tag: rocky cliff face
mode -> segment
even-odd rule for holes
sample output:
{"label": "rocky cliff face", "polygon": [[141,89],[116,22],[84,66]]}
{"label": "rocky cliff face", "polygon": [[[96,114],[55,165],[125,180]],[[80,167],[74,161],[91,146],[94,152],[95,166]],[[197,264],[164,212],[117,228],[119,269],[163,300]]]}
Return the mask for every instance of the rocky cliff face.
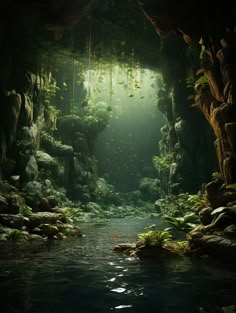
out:
{"label": "rocky cliff face", "polygon": [[214,131],[215,139],[215,146],[220,172],[214,180],[206,186],[206,196],[210,206],[198,211],[201,222],[188,236],[191,254],[202,256],[210,255],[228,261],[236,260],[235,219],[235,206],[236,196],[235,189],[236,175],[235,133],[236,125],[235,97],[236,61],[236,25],[233,4],[228,1],[213,6],[202,1],[184,1],[178,4],[173,1],[161,1],[157,3],[147,0],[143,2],[142,8],[160,36],[165,37],[169,32],[174,31],[180,35],[187,44],[197,41],[201,47],[200,59],[201,63],[200,77],[195,82],[195,102],[194,106],[199,108]]}
{"label": "rocky cliff face", "polygon": [[236,51],[235,46],[235,22],[232,4],[228,0],[224,4],[212,6],[202,1],[183,1],[178,5],[173,1],[160,1],[157,3],[147,0],[142,2],[141,7],[144,12],[154,26],[159,35],[163,37],[167,36],[171,32],[175,32],[182,37],[185,42],[189,44],[193,41],[197,41],[201,46],[201,66],[203,67],[202,79],[195,83],[196,98],[196,102],[211,126],[216,137],[215,145],[221,173],[226,183],[234,183],[236,178],[233,173],[235,172],[235,149],[234,145],[235,129],[234,123],[236,118],[234,106],[235,106],[235,55]]}

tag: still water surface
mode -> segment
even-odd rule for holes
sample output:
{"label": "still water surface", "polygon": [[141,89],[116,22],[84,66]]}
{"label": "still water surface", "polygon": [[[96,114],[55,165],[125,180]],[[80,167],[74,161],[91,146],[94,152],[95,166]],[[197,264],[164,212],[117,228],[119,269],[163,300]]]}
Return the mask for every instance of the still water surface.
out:
{"label": "still water surface", "polygon": [[84,237],[50,244],[45,248],[34,248],[26,252],[18,252],[12,247],[8,252],[1,250],[0,269],[0,313],[103,313],[110,312],[139,313],[143,312],[152,313],[200,313],[235,312],[233,311],[225,311],[227,306],[236,305],[236,272],[231,268],[209,262],[194,261],[184,257],[162,261],[143,261],[113,253],[113,246],[120,242],[135,242],[137,232],[142,232],[144,227],[153,224],[154,220],[127,218],[125,219],[113,219],[102,225],[81,225]]}

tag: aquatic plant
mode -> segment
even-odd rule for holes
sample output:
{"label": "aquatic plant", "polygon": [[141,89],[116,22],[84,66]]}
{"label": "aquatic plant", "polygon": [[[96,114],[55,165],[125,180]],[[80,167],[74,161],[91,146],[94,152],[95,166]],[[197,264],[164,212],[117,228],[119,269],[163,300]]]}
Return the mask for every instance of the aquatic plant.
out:
{"label": "aquatic plant", "polygon": [[189,241],[181,240],[183,241],[177,241],[173,240],[175,241],[171,241],[166,244],[165,247],[167,249],[174,253],[176,253],[180,255],[183,255],[187,250],[189,246]]}
{"label": "aquatic plant", "polygon": [[171,240],[172,239],[172,235],[169,231],[165,230],[150,230],[150,231],[142,233],[137,234],[138,238],[136,244],[136,245],[138,248],[150,246],[163,247],[165,243]]}
{"label": "aquatic plant", "polygon": [[189,241],[181,240],[183,241],[174,241],[174,243],[180,250],[184,251],[188,248],[189,244]]}

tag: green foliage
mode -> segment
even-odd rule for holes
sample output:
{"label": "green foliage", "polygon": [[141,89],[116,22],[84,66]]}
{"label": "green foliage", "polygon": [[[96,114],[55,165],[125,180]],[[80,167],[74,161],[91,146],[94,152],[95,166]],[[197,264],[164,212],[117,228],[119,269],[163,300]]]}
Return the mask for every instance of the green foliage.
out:
{"label": "green foliage", "polygon": [[32,215],[32,208],[28,206],[25,204],[23,204],[20,208],[20,212],[23,216],[28,217]]}
{"label": "green foliage", "polygon": [[232,305],[228,306],[222,307],[223,313],[235,313],[236,311],[236,305]]}
{"label": "green foliage", "polygon": [[236,206],[232,206],[230,207],[219,207],[215,209],[211,212],[211,214],[213,217],[213,221],[216,225],[221,222],[220,221],[225,219],[232,218],[232,222],[235,219],[236,215]]}
{"label": "green foliage", "polygon": [[173,155],[171,154],[167,154],[163,156],[155,156],[152,158],[152,162],[155,169],[159,171],[169,171],[171,165],[173,161]]}
{"label": "green foliage", "polygon": [[57,85],[56,81],[52,77],[50,72],[49,75],[44,76],[44,85],[43,85],[41,90],[43,98],[43,102],[45,106],[45,110],[44,115],[45,117],[46,127],[49,131],[53,131],[56,130],[56,124],[58,116],[60,112],[56,107],[56,104],[54,103],[56,95],[56,93],[61,90],[60,89]]}
{"label": "green foliage", "polygon": [[160,199],[156,201],[156,205],[160,206],[161,213],[170,216],[181,216],[185,215],[186,212],[196,210],[203,207],[207,205],[207,200],[205,199],[205,195],[200,194],[192,195],[188,193],[180,193],[182,194],[174,195],[170,195]]}
{"label": "green foliage", "polygon": [[55,140],[49,133],[45,131],[41,131],[40,138],[43,143],[43,145],[47,145],[46,146],[51,148],[54,147],[58,147],[58,148],[62,146],[62,142],[58,140]]}
{"label": "green foliage", "polygon": [[214,180],[222,178],[222,176],[220,172],[213,172],[212,175],[212,179]]}
{"label": "green foliage", "polygon": [[82,216],[82,210],[80,208],[76,207],[67,207],[65,208],[64,209],[64,215],[65,219],[69,222],[75,223],[80,221]]}
{"label": "green foliage", "polygon": [[225,186],[226,189],[230,189],[236,191],[236,183],[232,184],[230,184]]}
{"label": "green foliage", "polygon": [[194,87],[195,80],[195,76],[192,70],[193,69],[189,70],[188,71],[186,79],[186,87],[190,89],[193,89]]}
{"label": "green foliage", "polygon": [[192,212],[188,212],[182,217],[176,217],[165,215],[163,216],[164,220],[168,222],[171,226],[171,229],[175,229],[175,230],[187,232],[194,228],[197,224],[198,220],[198,218],[196,214]]}
{"label": "green foliage", "polygon": [[208,201],[205,194],[188,194],[187,201],[186,200],[186,205],[195,210],[198,210],[207,206],[208,205]]}
{"label": "green foliage", "polygon": [[160,184],[158,179],[156,179],[148,177],[143,177],[139,182],[139,190],[143,191],[141,192],[146,192],[152,195],[156,195],[160,193]]}
{"label": "green foliage", "polygon": [[194,87],[195,89],[199,87],[201,85],[208,85],[209,83],[208,78],[205,72],[203,75],[198,78],[195,82]]}
{"label": "green foliage", "polygon": [[57,126],[57,119],[60,113],[60,109],[59,111],[55,106],[51,105],[48,105],[46,108],[45,116],[46,122],[46,127],[49,131],[53,131],[57,129],[56,124]]}
{"label": "green foliage", "polygon": [[43,95],[43,101],[46,107],[50,105],[53,101],[56,95],[57,91],[61,90],[60,89],[57,85],[56,81],[52,77],[50,72],[49,75],[45,75],[44,80],[44,84],[42,87],[41,91]]}
{"label": "green foliage", "polygon": [[18,196],[17,194],[17,204],[18,204],[20,208],[19,213],[26,217],[29,217],[32,213],[32,208],[27,205],[26,206],[25,200],[23,196],[24,195],[19,194]]}
{"label": "green foliage", "polygon": [[184,252],[188,247],[189,245],[189,241],[174,241],[174,242],[178,249],[179,249]]}
{"label": "green foliage", "polygon": [[5,180],[0,180],[0,192],[4,194],[7,193],[8,193],[14,189],[14,187]]}
{"label": "green foliage", "polygon": [[13,229],[15,230],[11,230],[7,235],[6,238],[9,240],[16,242],[21,240],[22,238],[23,240],[24,234],[22,233],[23,232],[17,229]]}
{"label": "green foliage", "polygon": [[111,106],[107,105],[105,102],[99,101],[101,102],[93,103],[89,102],[87,107],[85,109],[83,119],[85,125],[89,131],[94,132],[98,132],[105,128],[108,124],[109,118],[110,118],[112,113]]}
{"label": "green foliage", "polygon": [[170,232],[166,230],[149,230],[149,231],[142,233],[140,233],[136,236],[138,236],[138,239],[136,244],[138,248],[150,246],[163,247],[165,243],[171,240],[172,238],[172,236]]}

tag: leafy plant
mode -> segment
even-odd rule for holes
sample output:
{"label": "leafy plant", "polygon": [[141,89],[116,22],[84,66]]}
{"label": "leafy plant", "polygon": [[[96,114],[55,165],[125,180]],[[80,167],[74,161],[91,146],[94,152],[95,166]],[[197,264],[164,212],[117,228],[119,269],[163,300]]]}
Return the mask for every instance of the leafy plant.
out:
{"label": "leafy plant", "polygon": [[224,207],[219,207],[215,209],[211,212],[211,214],[213,217],[213,223],[217,225],[217,224],[221,223],[222,219],[224,222],[224,219],[229,219],[227,218],[234,220],[236,217],[236,206],[226,207],[222,206]]}
{"label": "leafy plant", "polygon": [[67,207],[65,208],[64,209],[64,215],[65,219],[69,222],[79,222],[81,219],[82,214],[81,216],[81,214],[82,212],[80,208],[76,207]]}
{"label": "leafy plant", "polygon": [[194,88],[196,89],[201,85],[208,85],[209,83],[207,75],[205,73],[201,76],[195,81]]}
{"label": "leafy plant", "polygon": [[166,230],[150,230],[150,231],[138,234],[138,239],[136,244],[138,248],[142,247],[153,246],[159,247],[163,247],[165,243],[171,240],[172,236],[170,232]]}
{"label": "leafy plant", "polygon": [[53,131],[57,129],[56,124],[57,126],[57,120],[59,113],[60,115],[60,110],[58,110],[55,106],[51,105],[48,105],[46,108],[45,116],[47,129],[50,131]]}
{"label": "leafy plant", "polygon": [[111,106],[107,105],[105,102],[101,101],[100,102],[94,103],[89,102],[84,112],[84,115],[83,119],[85,124],[90,131],[93,131],[98,132],[105,128],[107,126],[109,118],[111,117],[112,111]]}
{"label": "leafy plant", "polygon": [[189,231],[194,228],[197,224],[198,218],[196,214],[192,212],[189,212],[182,217],[176,217],[165,215],[163,216],[164,220],[168,222],[171,226],[171,228],[169,229],[174,229],[180,231],[185,231],[185,232]]}
{"label": "leafy plant", "polygon": [[232,184],[230,184],[225,186],[226,189],[230,189],[234,191],[236,191],[236,183]]}
{"label": "leafy plant", "polygon": [[49,150],[53,149],[53,147],[58,148],[60,148],[62,146],[62,142],[58,140],[55,140],[48,132],[44,131],[42,131],[40,135],[41,143],[41,144],[47,148],[49,148]]}
{"label": "leafy plant", "polygon": [[193,209],[196,210],[198,210],[207,206],[208,205],[208,201],[205,194],[189,194],[186,202],[186,206],[188,206]]}
{"label": "leafy plant", "polygon": [[235,313],[236,311],[236,305],[232,305],[228,306],[222,307],[223,312],[226,313]]}
{"label": "leafy plant", "polygon": [[47,74],[49,75],[45,75],[44,79],[44,83],[41,89],[41,91],[43,94],[43,99],[45,106],[48,106],[52,102],[56,95],[56,92],[60,90],[60,88],[58,87],[56,82],[54,78],[53,80],[51,73]]}
{"label": "leafy plant", "polygon": [[23,216],[28,217],[32,215],[32,208],[28,206],[25,204],[23,204],[20,208],[20,212]]}
{"label": "leafy plant", "polygon": [[155,169],[159,171],[169,171],[171,165],[173,161],[173,155],[171,154],[167,154],[163,156],[155,156],[152,158],[152,162]]}
{"label": "leafy plant", "polygon": [[14,189],[14,187],[5,180],[0,180],[0,192],[4,194],[4,193],[8,193]]}
{"label": "leafy plant", "polygon": [[188,247],[189,245],[189,241],[183,241],[185,240],[181,241],[174,241],[175,244],[180,250],[185,251]]}
{"label": "leafy plant", "polygon": [[183,255],[186,251],[189,246],[189,242],[187,241],[170,241],[172,242],[168,242],[165,247],[169,250],[175,253]]}
{"label": "leafy plant", "polygon": [[21,240],[24,236],[24,234],[22,233],[23,232],[17,229],[15,229],[11,231],[7,234],[6,239],[7,237],[7,239],[15,242]]}
{"label": "leafy plant", "polygon": [[162,213],[163,214],[165,214],[169,216],[178,216],[182,217],[184,215],[189,211],[194,211],[207,205],[207,201],[204,194],[194,194],[194,195],[187,193],[182,193],[177,195],[172,195],[166,196],[156,201],[155,205],[159,206]]}
{"label": "leafy plant", "polygon": [[212,179],[218,179],[222,178],[222,176],[220,172],[213,172],[212,175]]}

